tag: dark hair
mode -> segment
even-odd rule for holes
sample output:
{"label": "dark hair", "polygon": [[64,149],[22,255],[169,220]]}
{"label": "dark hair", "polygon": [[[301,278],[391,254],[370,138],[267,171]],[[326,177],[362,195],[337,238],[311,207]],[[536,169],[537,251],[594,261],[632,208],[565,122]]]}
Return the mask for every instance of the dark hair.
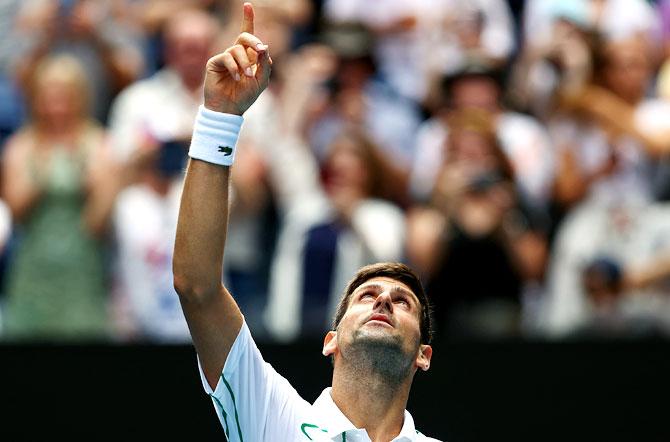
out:
{"label": "dark hair", "polygon": [[[352,129],[346,130],[338,135],[331,144],[325,160],[327,163],[334,152],[334,146],[342,142],[347,142],[354,146],[356,155],[360,158],[368,175],[368,178],[365,191],[368,197],[379,198],[392,198],[388,193],[388,183],[383,179],[388,175],[387,171],[389,167],[380,153],[380,149],[368,135],[359,130]],[[326,172],[325,179],[329,179]]]}
{"label": "dark hair", "polygon": [[355,289],[370,279],[377,277],[387,277],[407,285],[417,297],[421,306],[420,321],[421,344],[430,344],[432,339],[432,329],[431,318],[432,314],[430,304],[419,279],[415,273],[407,266],[401,263],[391,263],[387,262],[373,264],[362,267],[348,284],[341,299],[337,309],[336,315],[333,321],[333,330],[336,330],[340,322],[347,310],[350,298]]}
{"label": "dark hair", "polygon": [[463,80],[478,79],[488,80],[496,86],[502,95],[505,82],[503,70],[491,66],[483,62],[472,62],[462,67],[456,71],[442,77],[440,84],[440,91],[443,105],[449,107],[453,107],[453,92],[456,84]]}

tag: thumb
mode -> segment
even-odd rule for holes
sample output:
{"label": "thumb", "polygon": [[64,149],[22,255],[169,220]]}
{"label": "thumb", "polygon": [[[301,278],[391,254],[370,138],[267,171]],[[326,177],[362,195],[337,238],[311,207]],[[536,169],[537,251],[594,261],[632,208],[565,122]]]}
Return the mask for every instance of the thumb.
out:
{"label": "thumb", "polygon": [[257,67],[255,75],[256,79],[263,90],[268,85],[271,71],[272,60],[269,54],[269,50],[266,50],[259,54],[259,58],[257,63]]}

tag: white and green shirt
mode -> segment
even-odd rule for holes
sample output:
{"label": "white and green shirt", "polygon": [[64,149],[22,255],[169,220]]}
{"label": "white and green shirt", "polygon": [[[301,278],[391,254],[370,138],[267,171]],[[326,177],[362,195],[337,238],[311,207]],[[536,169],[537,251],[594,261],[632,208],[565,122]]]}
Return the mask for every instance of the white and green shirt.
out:
{"label": "white and green shirt", "polygon": [[[326,388],[315,402],[311,404],[304,400],[288,382],[263,360],[246,324],[244,323],[227,358],[223,371],[213,392],[200,369],[203,386],[212,399],[218,416],[229,442],[261,442],[265,441],[282,442],[328,441],[343,442],[370,442],[366,429],[358,429],[349,421],[332,400],[330,393],[330,388]],[[415,429],[413,420],[409,412],[405,411],[403,427],[400,433],[392,442],[403,442],[440,441],[424,436]]]}

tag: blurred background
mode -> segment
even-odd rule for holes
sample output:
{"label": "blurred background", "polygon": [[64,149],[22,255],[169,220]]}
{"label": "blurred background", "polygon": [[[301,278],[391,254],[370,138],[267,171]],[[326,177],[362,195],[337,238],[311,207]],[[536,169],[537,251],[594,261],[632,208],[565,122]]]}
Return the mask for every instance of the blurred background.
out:
{"label": "blurred background", "polygon": [[[591,428],[599,441],[629,434],[628,440],[668,440],[668,429],[653,401],[670,398],[670,117],[670,0],[257,0],[256,33],[270,48],[274,62],[271,84],[247,113],[232,178],[232,208],[223,276],[266,355],[310,402],[329,381],[328,361],[319,359],[319,347],[345,284],[362,264],[401,260],[419,272],[435,309],[437,364],[421,379],[409,405],[422,432],[453,441],[502,439],[549,440],[553,434],[579,440],[575,426]],[[230,45],[239,31],[242,0],[0,0],[0,385],[7,398],[2,415],[34,419],[50,413],[54,425],[2,424],[12,440],[33,440],[42,431],[100,439],[143,434],[174,436],[179,428],[191,436],[224,438],[205,395],[199,391],[194,353],[172,281],[171,262],[181,186],[193,121],[201,103],[205,60]],[[444,406],[436,408],[429,398],[437,393]],[[59,374],[46,382],[45,366]],[[106,386],[98,396],[95,385],[103,377]]]}

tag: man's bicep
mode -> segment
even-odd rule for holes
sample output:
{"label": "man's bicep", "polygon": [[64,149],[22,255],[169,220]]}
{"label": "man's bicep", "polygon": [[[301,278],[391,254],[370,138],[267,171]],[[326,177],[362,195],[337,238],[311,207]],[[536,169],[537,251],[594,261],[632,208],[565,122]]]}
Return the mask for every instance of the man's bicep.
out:
{"label": "man's bicep", "polygon": [[183,311],[186,318],[204,375],[211,388],[215,389],[227,358],[243,324],[243,317],[237,305],[228,291],[222,286],[220,292],[216,296],[212,296],[205,301],[194,301],[184,297],[180,298]]}

